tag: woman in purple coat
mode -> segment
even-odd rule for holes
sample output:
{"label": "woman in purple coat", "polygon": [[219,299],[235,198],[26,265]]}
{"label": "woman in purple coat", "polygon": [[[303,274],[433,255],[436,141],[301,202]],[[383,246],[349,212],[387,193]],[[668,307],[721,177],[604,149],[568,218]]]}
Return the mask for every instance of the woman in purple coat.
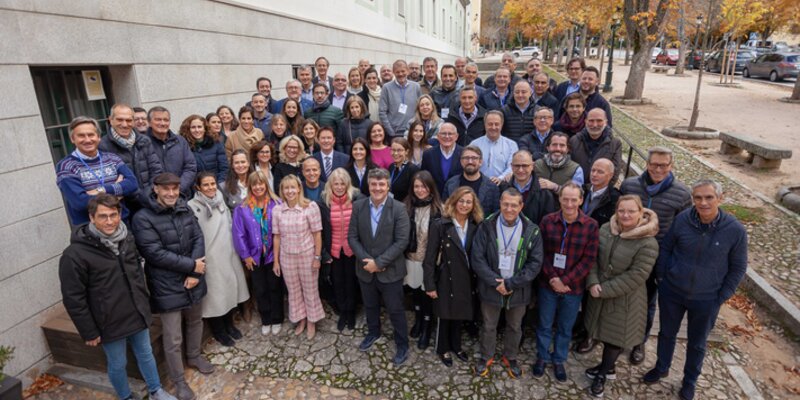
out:
{"label": "woman in purple coat", "polygon": [[245,267],[251,272],[253,290],[262,323],[262,335],[272,334],[276,335],[280,332],[282,323],[284,319],[282,285],[281,278],[273,273],[273,242],[272,227],[273,209],[278,203],[278,198],[273,194],[265,174],[261,171],[255,171],[250,174],[247,180],[248,196],[233,212],[233,236],[234,246]]}

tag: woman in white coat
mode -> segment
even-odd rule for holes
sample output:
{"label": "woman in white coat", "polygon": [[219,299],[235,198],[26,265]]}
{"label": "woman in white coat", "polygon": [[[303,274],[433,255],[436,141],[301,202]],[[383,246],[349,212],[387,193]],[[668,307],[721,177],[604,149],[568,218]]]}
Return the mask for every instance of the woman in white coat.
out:
{"label": "woman in white coat", "polygon": [[206,265],[205,278],[209,291],[202,301],[202,316],[208,320],[214,339],[224,346],[233,346],[236,339],[242,338],[242,333],[234,326],[232,315],[238,304],[249,300],[249,294],[241,262],[233,247],[232,228],[232,217],[221,192],[217,190],[216,176],[208,172],[201,172],[196,180],[195,195],[188,203],[198,221],[204,236],[205,243]]}

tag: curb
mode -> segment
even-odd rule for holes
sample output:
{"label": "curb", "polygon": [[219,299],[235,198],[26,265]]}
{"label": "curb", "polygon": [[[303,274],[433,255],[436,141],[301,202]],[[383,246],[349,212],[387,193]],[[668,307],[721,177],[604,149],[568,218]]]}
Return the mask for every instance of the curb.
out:
{"label": "curb", "polygon": [[722,360],[731,375],[736,381],[749,400],[763,400],[763,397],[745,371],[729,353],[723,351],[722,356]]}
{"label": "curb", "polygon": [[669,137],[683,139],[699,140],[710,139],[719,139],[719,131],[714,129],[708,128],[696,127],[694,131],[689,131],[687,126],[673,126],[671,127],[666,127],[661,130],[662,134]]}
{"label": "curb", "polygon": [[790,210],[796,213],[800,213],[800,194],[795,193],[793,190],[800,189],[800,186],[782,186],[779,190],[776,196],[777,200]]}

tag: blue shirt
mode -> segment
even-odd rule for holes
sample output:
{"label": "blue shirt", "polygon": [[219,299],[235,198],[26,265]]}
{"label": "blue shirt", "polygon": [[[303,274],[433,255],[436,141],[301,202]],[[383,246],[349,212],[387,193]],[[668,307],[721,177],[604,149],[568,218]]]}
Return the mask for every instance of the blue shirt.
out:
{"label": "blue shirt", "polygon": [[372,235],[375,236],[382,213],[388,196],[380,204],[376,206],[370,197],[369,203],[370,209],[369,207],[371,222],[371,227]]}
{"label": "blue shirt", "polygon": [[486,134],[472,141],[470,144],[475,146],[481,149],[483,162],[481,168],[481,173],[489,177],[502,177],[512,172],[511,163],[513,154],[518,150],[518,146],[516,142],[504,136],[500,136],[497,141],[491,141]]}

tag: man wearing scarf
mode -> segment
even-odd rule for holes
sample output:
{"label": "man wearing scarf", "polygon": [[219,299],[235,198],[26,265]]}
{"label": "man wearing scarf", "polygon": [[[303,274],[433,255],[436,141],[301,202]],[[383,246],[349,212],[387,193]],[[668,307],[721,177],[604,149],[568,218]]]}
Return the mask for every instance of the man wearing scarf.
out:
{"label": "man wearing scarf", "polygon": [[[649,149],[646,170],[641,176],[628,178],[621,184],[621,191],[623,195],[632,194],[639,196],[644,206],[652,210],[657,214],[659,221],[659,231],[656,237],[660,246],[674,219],[680,212],[690,207],[692,202],[690,190],[682,183],[676,180],[672,172],[673,160],[673,152],[668,148],[657,146]],[[641,364],[644,360],[644,343],[649,335],[653,322],[656,304],[657,285],[655,279],[655,268],[647,280],[648,310],[646,327],[642,345],[636,346],[631,351],[630,360],[633,365]],[[662,259],[656,262],[661,263]]]}
{"label": "man wearing scarf", "polygon": [[59,263],[59,273],[63,303],[85,344],[93,347],[101,345],[107,357],[109,379],[119,399],[130,399],[132,395],[127,377],[126,366],[127,343],[130,343],[141,373],[145,380],[151,399],[170,400],[176,399],[162,389],[156,363],[152,353],[149,330],[152,319],[144,277],[138,262],[138,257],[133,236],[128,231],[121,217],[122,206],[117,196],[101,192],[88,202],[88,212],[91,223],[81,225],[73,232],[70,245],[65,249]]}
{"label": "man wearing scarf", "polygon": [[341,120],[345,117],[341,109],[337,107],[333,107],[329,98],[329,88],[324,84],[318,83],[313,86],[314,103],[311,109],[305,113],[304,118],[314,120],[321,127],[329,127],[337,131]]}

